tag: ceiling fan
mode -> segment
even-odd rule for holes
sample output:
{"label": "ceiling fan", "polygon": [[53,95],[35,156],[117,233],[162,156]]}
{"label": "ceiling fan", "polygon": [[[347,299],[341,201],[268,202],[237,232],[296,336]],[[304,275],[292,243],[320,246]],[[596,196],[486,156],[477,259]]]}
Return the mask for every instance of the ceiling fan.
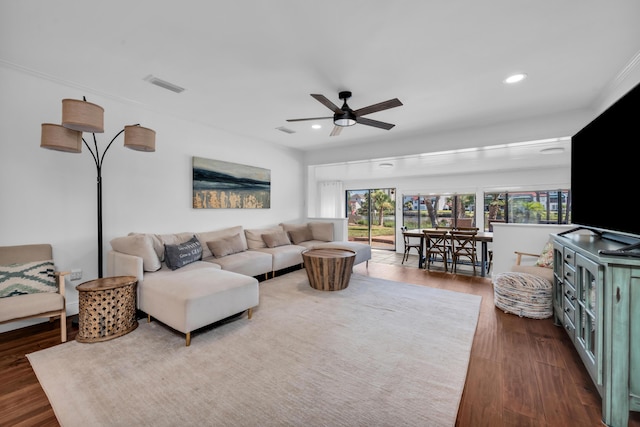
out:
{"label": "ceiling fan", "polygon": [[310,95],[335,113],[334,116],[296,119],[287,119],[288,122],[306,121],[328,119],[333,119],[334,124],[334,128],[329,136],[335,136],[339,135],[343,127],[353,126],[357,123],[384,129],[389,130],[396,125],[362,117],[364,115],[404,105],[396,98],[355,110],[353,110],[347,105],[347,101],[353,94],[349,91],[341,91],[339,94],[339,99],[343,100],[343,104],[340,108],[323,95],[317,94]]}

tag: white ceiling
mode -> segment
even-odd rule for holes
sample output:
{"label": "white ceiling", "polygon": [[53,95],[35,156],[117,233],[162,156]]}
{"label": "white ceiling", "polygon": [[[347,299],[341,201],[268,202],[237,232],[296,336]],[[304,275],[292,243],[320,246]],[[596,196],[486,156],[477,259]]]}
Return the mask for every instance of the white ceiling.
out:
{"label": "white ceiling", "polygon": [[[423,134],[593,107],[616,78],[640,54],[640,0],[437,1],[335,0],[208,1],[128,0],[97,1],[81,0],[3,0],[0,4],[0,63],[83,89],[88,92],[114,97],[230,132],[302,150],[412,137]],[[344,129],[340,136],[330,137],[331,120],[324,120],[322,130],[311,130],[311,122],[287,123],[286,119],[332,115],[331,111],[308,95],[319,92],[340,106],[337,95],[342,89],[354,92],[349,104],[354,109],[397,97],[405,105],[366,116],[397,125],[389,131],[362,125]],[[180,94],[164,90],[143,80],[150,74],[187,89]],[[528,78],[519,85],[507,86],[501,81],[513,72],[527,72]],[[296,132],[288,135],[275,129],[284,126]]]}

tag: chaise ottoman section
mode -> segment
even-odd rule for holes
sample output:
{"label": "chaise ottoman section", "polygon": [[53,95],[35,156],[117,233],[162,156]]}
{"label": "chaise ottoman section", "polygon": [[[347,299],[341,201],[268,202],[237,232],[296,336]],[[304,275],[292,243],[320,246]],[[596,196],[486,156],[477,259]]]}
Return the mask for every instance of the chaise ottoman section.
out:
{"label": "chaise ottoman section", "polygon": [[146,273],[138,288],[139,308],[150,316],[175,329],[186,334],[186,346],[190,345],[191,332],[248,309],[248,317],[251,318],[252,308],[259,305],[259,292],[258,281],[252,277],[220,269],[212,265],[211,267],[185,268],[166,274],[162,271],[154,273]]}
{"label": "chaise ottoman section", "polygon": [[354,262],[354,266],[363,262],[369,263],[367,262],[372,258],[371,247],[370,245],[354,242],[344,241],[329,242],[316,244],[313,248],[323,248],[344,249],[354,251],[356,255]]}

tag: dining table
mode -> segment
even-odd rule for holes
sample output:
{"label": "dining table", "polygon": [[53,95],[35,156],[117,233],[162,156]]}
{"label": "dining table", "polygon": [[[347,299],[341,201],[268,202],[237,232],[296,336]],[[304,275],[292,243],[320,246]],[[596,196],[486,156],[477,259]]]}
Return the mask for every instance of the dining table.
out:
{"label": "dining table", "polygon": [[[481,243],[481,264],[480,273],[481,277],[485,277],[489,267],[488,262],[488,243],[493,242],[493,232],[478,231],[476,235],[476,241]],[[410,229],[403,232],[404,236],[412,237],[420,239],[420,251],[418,268],[423,268],[424,262],[425,240],[424,231],[441,231],[444,229],[428,228],[424,228],[422,229]]]}

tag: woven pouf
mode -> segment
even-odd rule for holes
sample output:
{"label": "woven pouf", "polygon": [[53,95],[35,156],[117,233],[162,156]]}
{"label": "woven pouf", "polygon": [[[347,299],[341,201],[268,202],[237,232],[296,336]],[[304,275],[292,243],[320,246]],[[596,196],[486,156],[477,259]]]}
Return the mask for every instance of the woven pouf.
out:
{"label": "woven pouf", "polygon": [[496,275],[493,281],[494,295],[494,305],[505,312],[515,314],[521,317],[537,319],[544,319],[553,316],[552,289],[552,284],[547,280],[531,274],[515,272],[509,272],[507,273],[500,273]]}

